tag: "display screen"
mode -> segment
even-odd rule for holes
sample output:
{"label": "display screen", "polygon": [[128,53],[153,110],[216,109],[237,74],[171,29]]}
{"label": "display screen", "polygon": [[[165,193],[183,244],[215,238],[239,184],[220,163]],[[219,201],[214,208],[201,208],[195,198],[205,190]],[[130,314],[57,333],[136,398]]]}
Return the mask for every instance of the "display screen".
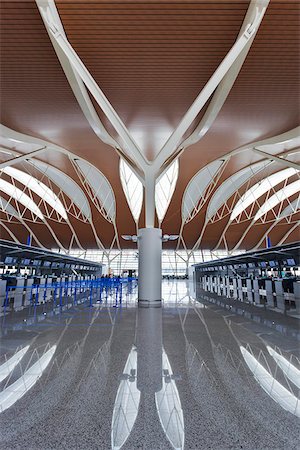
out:
{"label": "display screen", "polygon": [[17,262],[17,258],[12,257],[10,256],[6,256],[5,259],[4,263],[7,264],[15,264]]}
{"label": "display screen", "polygon": [[259,265],[260,267],[264,268],[268,267],[267,266],[266,262],[260,262]]}
{"label": "display screen", "polygon": [[21,262],[21,264],[27,266],[25,265],[30,265],[30,261],[31,263],[30,259],[22,259]]}
{"label": "display screen", "polygon": [[33,266],[40,266],[41,264],[41,260],[32,260],[31,263]]}
{"label": "display screen", "polygon": [[46,267],[50,267],[51,266],[51,262],[49,261],[43,261],[43,266]]}
{"label": "display screen", "polygon": [[294,266],[296,264],[294,259],[287,259],[287,265],[290,266]]}

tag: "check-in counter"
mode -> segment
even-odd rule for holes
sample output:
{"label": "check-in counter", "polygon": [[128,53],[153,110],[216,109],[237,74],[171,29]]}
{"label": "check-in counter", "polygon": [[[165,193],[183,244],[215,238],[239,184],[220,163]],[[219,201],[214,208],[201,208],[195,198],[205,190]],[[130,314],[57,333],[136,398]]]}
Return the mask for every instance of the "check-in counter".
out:
{"label": "check-in counter", "polygon": [[25,281],[24,277],[17,277],[16,280],[16,288],[14,292],[14,309],[18,309],[22,307],[23,305],[24,286]]}
{"label": "check-in counter", "polygon": [[248,301],[252,303],[253,302],[252,281],[249,277],[248,279],[246,279],[247,296]]}
{"label": "check-in counter", "polygon": [[40,285],[38,292],[38,302],[41,303],[45,302],[46,294],[46,290],[45,286],[46,282],[46,278],[42,277],[41,276],[38,280],[38,284]]}
{"label": "check-in counter", "polygon": [[254,303],[259,304],[260,302],[259,286],[259,282],[258,279],[254,279],[253,282],[253,291],[254,299]]}
{"label": "check-in counter", "polygon": [[270,307],[275,307],[276,305],[276,299],[273,292],[274,292],[273,286],[274,288],[274,284],[273,280],[269,279],[268,278],[265,282],[266,296],[267,305]]}
{"label": "check-in counter", "polygon": [[25,289],[24,302],[24,306],[28,306],[30,304],[32,296],[32,286],[34,283],[34,279],[32,278],[27,278],[25,281]]}
{"label": "check-in counter", "polygon": [[6,291],[7,281],[5,280],[0,280],[0,306],[3,306],[5,302],[6,298]]}
{"label": "check-in counter", "polygon": [[53,291],[52,284],[52,278],[48,277],[45,281],[46,281],[46,286],[45,300],[46,302],[50,302],[52,298],[52,289]]}
{"label": "check-in counter", "polygon": [[285,311],[285,302],[283,285],[282,280],[275,280],[275,286],[276,298],[277,308],[281,309],[281,310]]}
{"label": "check-in counter", "polygon": [[226,277],[226,294],[227,298],[230,298],[231,296],[230,278],[231,277]]}
{"label": "check-in counter", "polygon": [[237,279],[235,278],[233,278],[233,298],[237,299],[238,297],[238,290]]}
{"label": "check-in counter", "polygon": [[293,283],[294,293],[294,298],[296,310],[297,313],[300,313],[300,282],[295,282]]}

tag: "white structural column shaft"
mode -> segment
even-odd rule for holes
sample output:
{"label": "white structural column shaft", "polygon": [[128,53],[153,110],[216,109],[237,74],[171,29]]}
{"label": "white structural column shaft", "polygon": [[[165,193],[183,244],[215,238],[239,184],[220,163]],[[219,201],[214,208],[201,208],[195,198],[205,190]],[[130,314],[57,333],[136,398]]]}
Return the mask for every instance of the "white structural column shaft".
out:
{"label": "white structural column shaft", "polygon": [[139,230],[138,237],[138,248],[139,254],[138,275],[139,279],[138,284],[138,294],[139,306],[151,307],[155,306],[159,307],[161,304],[161,287],[162,265],[162,233],[161,229],[155,228],[144,228]]}
{"label": "white structural column shaft", "polygon": [[146,228],[154,228],[155,216],[155,177],[151,170],[148,170],[145,174],[145,212]]}

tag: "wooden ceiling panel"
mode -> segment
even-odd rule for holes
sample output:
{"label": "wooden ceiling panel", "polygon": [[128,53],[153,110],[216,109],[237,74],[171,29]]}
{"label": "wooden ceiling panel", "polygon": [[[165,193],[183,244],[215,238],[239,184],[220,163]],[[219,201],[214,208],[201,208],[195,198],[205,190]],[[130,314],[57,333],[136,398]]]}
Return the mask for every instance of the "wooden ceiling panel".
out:
{"label": "wooden ceiling panel", "polygon": [[[57,0],[56,4],[69,41],[82,59],[147,156],[153,158],[234,43],[249,5],[249,0],[139,0],[91,0],[85,1]],[[119,178],[119,159],[114,150],[101,142],[93,132],[78,105],[57,58],[34,1],[2,1],[0,14],[1,26],[1,122],[12,129],[59,144],[72,152],[89,160],[101,170],[114,187],[117,203],[119,231],[126,234],[135,228],[128,207],[121,208],[125,200]],[[189,180],[204,165],[234,149],[252,142],[282,133],[299,125],[299,2],[290,0],[272,0],[237,80],[213,126],[201,141],[187,149],[181,157],[178,183],[163,225],[166,232],[176,233],[180,226],[180,211],[182,194]],[[192,247],[199,234],[202,214],[187,226],[186,241],[188,247]],[[204,247],[214,245],[218,229],[211,226],[205,235]],[[45,159],[69,171],[62,158],[48,154]],[[257,158],[243,156],[231,167],[233,171]],[[109,241],[111,231],[103,224],[104,240]],[[111,133],[112,131],[98,107],[97,111]],[[90,237],[86,235],[86,244],[91,245]]]}

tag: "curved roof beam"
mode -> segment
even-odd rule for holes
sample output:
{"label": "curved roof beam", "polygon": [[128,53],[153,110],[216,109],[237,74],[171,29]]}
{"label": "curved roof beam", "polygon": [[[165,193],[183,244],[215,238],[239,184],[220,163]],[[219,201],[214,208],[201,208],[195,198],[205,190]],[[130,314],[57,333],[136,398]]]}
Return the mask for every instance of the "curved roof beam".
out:
{"label": "curved roof beam", "polygon": [[68,220],[67,213],[63,205],[55,193],[43,183],[31,175],[25,172],[20,170],[13,167],[6,167],[2,169],[2,172],[19,182],[32,191],[40,197],[54,209],[63,219]]}
{"label": "curved roof beam", "polygon": [[241,237],[237,243],[232,250],[233,251],[237,250],[240,246],[248,233],[251,229],[255,222],[260,219],[279,204],[281,204],[290,197],[300,191],[300,179],[294,182],[287,185],[283,188],[278,191],[265,201],[263,205],[259,209],[251,222],[243,233]]}
{"label": "curved roof beam", "polygon": [[278,243],[277,245],[282,245],[293,231],[298,228],[299,228],[300,224],[300,221],[298,221],[294,224],[295,225],[288,230],[288,231],[281,239]]}
{"label": "curved roof beam", "polygon": [[254,218],[254,222],[258,220],[264,216],[275,207],[282,202],[295,194],[300,191],[300,180],[298,180],[287,185],[278,191],[273,194],[260,208],[257,212]]}
{"label": "curved roof beam", "polygon": [[86,160],[77,157],[71,159],[75,169],[79,176],[83,185],[89,194],[91,199],[100,213],[102,214],[105,219],[112,223],[115,222],[116,212],[116,204],[113,190],[109,182],[102,172]]}
{"label": "curved roof beam", "polygon": [[[83,82],[119,135],[124,143],[124,149],[121,150],[120,145],[115,146],[119,152],[123,153],[143,171],[144,171],[148,163],[137,144],[134,140],[123,122],[98,85],[68,41],[63,29],[54,1],[48,0],[36,0],[37,5],[42,18],[49,35],[51,36],[55,43],[55,48],[59,48],[60,59],[62,62],[62,54],[67,60],[72,67],[74,77],[74,70],[77,74],[76,83],[78,86],[78,77]],[[80,90],[81,98],[86,103],[86,95],[88,98],[88,93]],[[91,111],[90,107],[86,105],[85,112],[87,107]],[[76,87],[77,96],[79,92]],[[91,118],[88,114],[88,120]]]}
{"label": "curved roof beam", "polygon": [[291,203],[279,214],[278,218],[274,221],[254,247],[253,246],[252,250],[255,250],[260,247],[260,246],[268,235],[277,224],[283,219],[293,215],[300,211],[300,193],[297,199],[296,199]]}
{"label": "curved roof beam", "polygon": [[288,168],[273,174],[252,186],[240,199],[235,206],[231,214],[230,219],[232,221],[245,211],[246,209],[263,195],[268,192],[279,184],[283,181],[299,172],[293,168]]}
{"label": "curved roof beam", "polygon": [[50,179],[53,183],[57,185],[61,191],[67,195],[77,207],[86,219],[91,219],[91,211],[89,203],[84,193],[75,181],[63,172],[55,167],[40,161],[31,159],[27,161],[41,172],[45,176]]}
{"label": "curved roof beam", "polygon": [[[212,125],[225,102],[241,69],[250,49],[259,27],[260,23],[258,23],[257,27],[250,39],[236,60],[232,65],[215,91],[203,117],[196,128],[190,136],[181,144],[183,148],[185,148],[197,142],[205,135]],[[251,2],[242,25],[238,38],[240,38],[249,23],[252,23],[255,18],[256,12],[256,8],[262,9],[267,8],[269,1],[261,2],[261,0],[255,0]],[[263,11],[260,21],[262,20],[264,13]]]}
{"label": "curved roof beam", "polygon": [[[10,183],[0,178],[0,190],[2,191],[17,202],[17,203],[21,203],[25,208],[24,212],[27,209],[32,212],[32,213],[43,221],[44,221],[44,217],[42,212],[31,198],[21,190]],[[22,216],[23,215],[19,212],[20,216]]]}
{"label": "curved roof beam", "polygon": [[18,211],[6,200],[2,197],[0,197],[0,211],[1,211],[16,218],[27,230],[30,234],[35,240],[39,247],[44,248],[42,249],[46,248],[44,246],[39,240],[28,224],[26,222],[20,215]]}
{"label": "curved roof beam", "polygon": [[[224,99],[220,92],[217,97],[219,104],[217,108],[213,103],[210,114],[211,120],[206,120],[206,132],[209,128],[214,120],[226,99],[243,63],[248,51],[243,56],[245,49],[249,46],[248,50],[259,27],[269,3],[269,0],[252,1],[249,12],[246,16],[247,22],[243,24],[242,29],[235,43],[193,103],[186,113],[177,127],[160,151],[154,162],[155,166],[159,169],[177,151],[179,147],[182,148],[181,141],[182,138],[194,121],[206,103],[228,73],[231,68],[231,73],[232,83],[227,84],[227,94],[224,85],[220,88],[221,92],[224,88]],[[241,55],[243,55],[241,59],[240,64],[234,65],[238,60]]]}

